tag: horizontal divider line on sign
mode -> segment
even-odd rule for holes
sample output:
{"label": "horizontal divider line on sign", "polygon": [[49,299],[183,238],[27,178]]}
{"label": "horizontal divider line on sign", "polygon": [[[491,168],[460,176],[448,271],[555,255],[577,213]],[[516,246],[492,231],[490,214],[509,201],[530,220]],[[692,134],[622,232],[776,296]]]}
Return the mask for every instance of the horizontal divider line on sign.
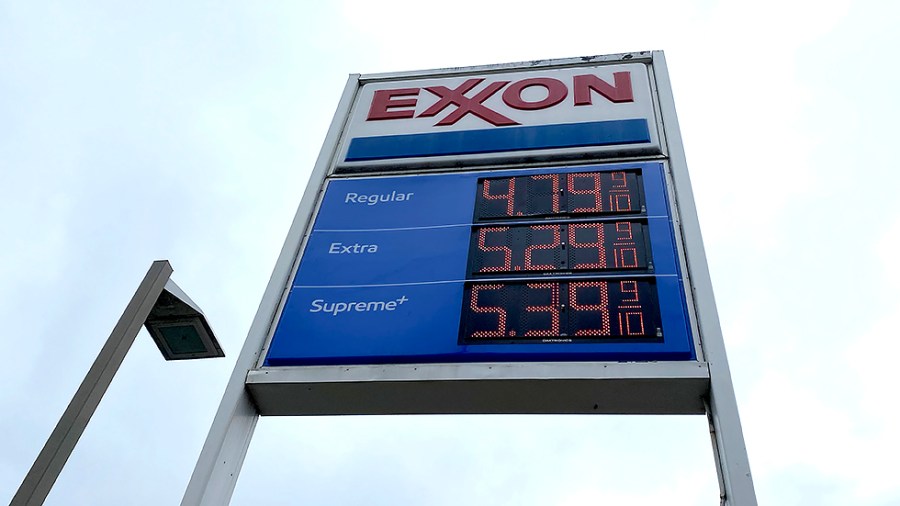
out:
{"label": "horizontal divider line on sign", "polygon": [[318,289],[363,288],[430,285],[443,284],[466,283],[517,282],[525,283],[548,282],[560,281],[560,282],[592,280],[603,281],[608,280],[662,278],[675,278],[678,274],[657,274],[620,272],[610,273],[584,272],[585,273],[555,275],[542,277],[504,277],[478,278],[447,280],[378,284],[327,285],[293,285],[291,289]]}

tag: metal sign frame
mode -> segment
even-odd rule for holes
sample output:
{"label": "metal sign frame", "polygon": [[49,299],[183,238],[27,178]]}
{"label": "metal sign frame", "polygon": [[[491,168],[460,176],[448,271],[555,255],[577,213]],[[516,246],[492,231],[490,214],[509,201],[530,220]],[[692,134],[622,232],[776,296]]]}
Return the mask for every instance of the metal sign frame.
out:
{"label": "metal sign frame", "polygon": [[[229,503],[259,415],[300,415],[436,413],[570,413],[707,414],[719,477],[722,505],[755,506],[756,499],[690,183],[664,55],[659,51],[446,70],[370,75],[350,75],[312,174],[187,488],[181,505],[220,505]],[[332,172],[348,117],[361,85],[368,82],[452,75],[465,75],[627,62],[648,64],[662,154],[656,156],[638,155],[641,160],[666,161],[674,200],[673,219],[682,241],[679,245],[695,339],[697,361],[626,363],[582,362],[353,365],[341,366],[262,367],[266,349],[296,271],[327,176]],[[635,157],[603,159],[602,163],[631,159]],[[533,394],[521,397],[522,388]],[[529,160],[522,167],[536,166]]]}

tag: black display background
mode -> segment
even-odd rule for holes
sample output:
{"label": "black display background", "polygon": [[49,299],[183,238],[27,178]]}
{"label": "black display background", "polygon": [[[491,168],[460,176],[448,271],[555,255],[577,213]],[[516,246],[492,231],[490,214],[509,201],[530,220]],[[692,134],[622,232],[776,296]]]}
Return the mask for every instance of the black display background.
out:
{"label": "black display background", "polygon": [[663,336],[655,278],[650,275],[653,268],[640,170],[563,173],[479,179],[470,244],[459,339],[460,344],[635,342],[662,342]]}

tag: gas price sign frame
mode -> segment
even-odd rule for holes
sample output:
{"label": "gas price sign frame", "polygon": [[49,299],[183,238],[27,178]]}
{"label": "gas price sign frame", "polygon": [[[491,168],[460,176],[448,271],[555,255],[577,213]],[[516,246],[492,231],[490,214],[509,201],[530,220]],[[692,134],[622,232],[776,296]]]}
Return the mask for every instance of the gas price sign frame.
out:
{"label": "gas price sign frame", "polygon": [[709,419],[724,504],[756,505],[755,496],[690,184],[664,56],[658,51],[409,73],[351,75],[285,243],[189,485],[183,504],[227,504],[258,416],[370,414],[706,414]]}

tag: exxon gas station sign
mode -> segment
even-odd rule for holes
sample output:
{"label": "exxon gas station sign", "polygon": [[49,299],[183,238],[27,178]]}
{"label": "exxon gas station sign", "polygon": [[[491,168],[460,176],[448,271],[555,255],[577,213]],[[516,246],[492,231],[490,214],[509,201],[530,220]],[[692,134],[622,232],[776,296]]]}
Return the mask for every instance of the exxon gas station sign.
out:
{"label": "exxon gas station sign", "polygon": [[606,156],[652,155],[660,153],[660,143],[647,66],[640,63],[462,75],[450,77],[365,83],[357,94],[340,146],[336,165],[338,172],[370,171],[399,166],[470,165],[502,162],[508,160],[594,157],[601,152]]}
{"label": "exxon gas station sign", "polygon": [[756,506],[756,502],[690,186],[664,55],[658,51],[415,72],[350,76],[320,154],[186,494],[185,504],[227,504],[259,415],[518,414],[707,414],[720,484],[720,499],[729,506]]}
{"label": "exxon gas station sign", "polygon": [[[343,111],[341,137],[330,166],[316,185],[318,198],[294,276],[265,357],[266,367],[365,364],[579,361],[693,361],[695,357],[664,165],[657,157],[661,141],[647,63],[627,62],[517,69],[499,68],[369,78],[352,76]],[[597,163],[624,154],[631,160],[614,163]]]}

